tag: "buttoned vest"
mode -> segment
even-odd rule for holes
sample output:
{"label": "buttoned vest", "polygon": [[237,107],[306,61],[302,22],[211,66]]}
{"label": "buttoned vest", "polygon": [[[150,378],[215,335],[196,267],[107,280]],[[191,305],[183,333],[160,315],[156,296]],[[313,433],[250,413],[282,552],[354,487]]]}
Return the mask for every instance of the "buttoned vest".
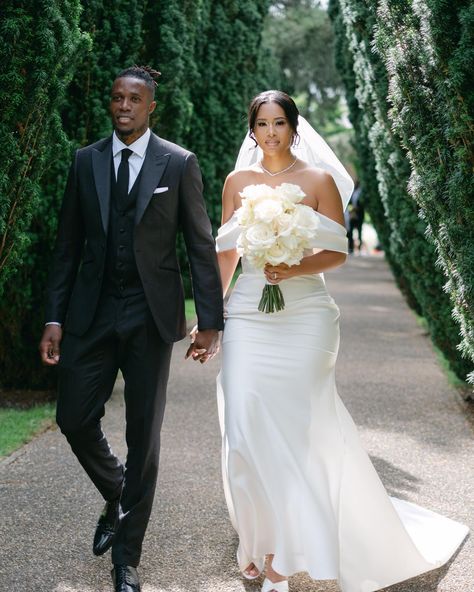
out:
{"label": "buttoned vest", "polygon": [[107,243],[104,292],[119,297],[127,297],[143,293],[143,288],[136,264],[134,249],[134,234],[136,203],[141,177],[141,170],[132,187],[125,204],[118,204],[116,192],[116,179],[114,166],[112,161],[111,177],[111,199]]}

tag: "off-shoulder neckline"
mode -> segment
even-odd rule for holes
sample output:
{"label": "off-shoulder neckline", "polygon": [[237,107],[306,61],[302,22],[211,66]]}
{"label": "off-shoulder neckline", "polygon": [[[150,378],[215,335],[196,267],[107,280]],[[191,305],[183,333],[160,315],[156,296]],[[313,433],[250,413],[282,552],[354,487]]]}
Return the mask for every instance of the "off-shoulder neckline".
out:
{"label": "off-shoulder neckline", "polygon": [[[346,231],[346,228],[342,225],[331,218],[313,209],[314,214],[329,222],[329,224],[332,224],[339,228],[344,229],[342,230]],[[235,220],[237,219],[237,214],[240,209],[239,207],[238,209],[234,211],[231,217],[223,224],[222,224],[220,228],[223,228],[230,224]]]}

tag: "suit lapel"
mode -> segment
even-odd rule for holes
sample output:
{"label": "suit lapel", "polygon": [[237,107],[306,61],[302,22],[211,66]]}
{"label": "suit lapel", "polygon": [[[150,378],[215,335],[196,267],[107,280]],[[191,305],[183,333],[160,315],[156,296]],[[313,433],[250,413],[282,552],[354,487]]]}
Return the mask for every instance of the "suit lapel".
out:
{"label": "suit lapel", "polygon": [[165,152],[157,136],[152,133],[150,139],[147,149],[145,160],[142,167],[140,184],[138,190],[135,219],[135,225],[139,224],[148,205],[153,195],[153,191],[158,185],[169,161],[170,154]]}
{"label": "suit lapel", "polygon": [[102,223],[105,234],[107,234],[109,217],[111,186],[110,188],[111,177],[112,155],[112,142],[111,137],[106,139],[103,147],[93,150],[92,155],[92,163],[94,179],[95,184],[99,201]]}

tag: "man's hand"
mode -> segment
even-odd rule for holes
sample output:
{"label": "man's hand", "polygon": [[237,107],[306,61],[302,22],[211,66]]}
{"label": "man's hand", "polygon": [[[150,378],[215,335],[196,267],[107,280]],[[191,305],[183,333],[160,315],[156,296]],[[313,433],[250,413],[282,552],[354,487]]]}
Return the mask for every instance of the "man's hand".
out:
{"label": "man's hand", "polygon": [[39,345],[39,349],[42,362],[45,365],[52,366],[58,364],[60,357],[60,343],[62,339],[62,328],[54,323],[45,327],[42,338]]}
{"label": "man's hand", "polygon": [[213,329],[198,331],[195,327],[191,332],[191,343],[186,353],[185,359],[191,357],[195,360],[204,363],[213,358],[219,352],[219,331]]}

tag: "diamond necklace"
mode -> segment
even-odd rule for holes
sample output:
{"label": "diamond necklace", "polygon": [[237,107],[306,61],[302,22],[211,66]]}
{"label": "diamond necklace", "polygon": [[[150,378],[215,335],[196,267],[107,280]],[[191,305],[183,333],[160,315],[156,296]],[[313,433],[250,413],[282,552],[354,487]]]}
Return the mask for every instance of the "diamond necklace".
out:
{"label": "diamond necklace", "polygon": [[279,171],[273,173],[267,170],[264,166],[262,162],[263,161],[259,161],[259,165],[265,173],[266,173],[270,176],[273,177],[288,171],[296,164],[297,160],[296,156],[294,160],[288,167]]}

